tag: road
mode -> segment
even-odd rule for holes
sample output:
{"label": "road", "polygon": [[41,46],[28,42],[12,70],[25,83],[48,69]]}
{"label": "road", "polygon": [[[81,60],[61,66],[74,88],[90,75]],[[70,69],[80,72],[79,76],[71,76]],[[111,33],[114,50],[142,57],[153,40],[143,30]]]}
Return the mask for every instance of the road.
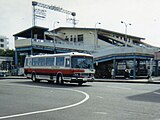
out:
{"label": "road", "polygon": [[56,120],[160,120],[160,84],[135,83],[123,83],[101,82],[87,83],[82,86],[78,86],[77,84],[68,84],[62,85],[50,84],[44,81],[40,83],[34,83],[28,79],[0,79],[0,120],[6,119],[13,120]]}

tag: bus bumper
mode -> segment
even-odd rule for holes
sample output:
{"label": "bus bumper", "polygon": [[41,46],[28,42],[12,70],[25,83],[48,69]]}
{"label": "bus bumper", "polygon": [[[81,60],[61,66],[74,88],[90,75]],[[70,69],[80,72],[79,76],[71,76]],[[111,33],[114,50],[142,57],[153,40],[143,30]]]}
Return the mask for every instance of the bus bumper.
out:
{"label": "bus bumper", "polygon": [[83,82],[81,83],[90,82],[94,82],[94,78],[72,78],[71,81],[71,83],[76,83]]}

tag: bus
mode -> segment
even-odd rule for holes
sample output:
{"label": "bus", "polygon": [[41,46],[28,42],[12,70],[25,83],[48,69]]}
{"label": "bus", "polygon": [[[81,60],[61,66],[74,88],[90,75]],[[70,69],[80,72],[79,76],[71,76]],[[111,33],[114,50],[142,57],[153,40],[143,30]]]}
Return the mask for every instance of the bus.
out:
{"label": "bus", "polygon": [[28,56],[26,56],[24,64],[24,73],[26,77],[32,79],[33,82],[40,82],[40,80],[46,80],[49,82],[55,82],[58,84],[63,84],[64,82],[77,83],[80,85],[87,82],[93,82],[94,80],[94,73],[95,73],[93,56],[89,54],[75,52],[71,52],[69,53],[51,54]]}

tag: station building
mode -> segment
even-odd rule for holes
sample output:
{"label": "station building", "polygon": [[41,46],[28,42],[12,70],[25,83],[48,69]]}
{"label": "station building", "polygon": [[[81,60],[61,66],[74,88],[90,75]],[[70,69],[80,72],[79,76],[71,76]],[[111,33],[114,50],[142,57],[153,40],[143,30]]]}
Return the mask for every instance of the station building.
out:
{"label": "station building", "polygon": [[[51,31],[47,28],[36,26],[32,27],[20,32],[13,35],[15,38],[15,64],[23,66],[24,59],[26,55],[33,55],[47,53],[51,54],[68,52],[75,51],[80,52],[89,53],[93,55],[95,60],[95,67],[96,71],[95,78],[121,78],[125,77],[126,69],[129,73],[129,77],[134,79],[139,78],[147,77],[148,72],[148,68],[152,63],[153,69],[153,75],[160,75],[159,69],[157,66],[158,62],[152,61],[154,57],[154,53],[159,51],[159,48],[150,45],[144,42],[145,38],[129,35],[117,32],[104,29],[96,28],[88,28],[66,27],[60,27]],[[20,61],[19,57],[23,57],[24,58]]]}

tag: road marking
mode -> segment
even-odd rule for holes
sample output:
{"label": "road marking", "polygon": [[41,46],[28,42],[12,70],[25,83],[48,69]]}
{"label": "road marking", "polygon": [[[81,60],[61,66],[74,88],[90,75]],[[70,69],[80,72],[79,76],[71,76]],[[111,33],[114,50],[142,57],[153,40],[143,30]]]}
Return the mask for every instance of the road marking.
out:
{"label": "road marking", "polygon": [[160,93],[158,92],[154,92],[152,93],[160,95]]}
{"label": "road marking", "polygon": [[133,89],[130,88],[123,87],[115,86],[107,86],[107,87],[120,89],[131,90]]}
{"label": "road marking", "polygon": [[[56,111],[69,108],[77,106],[85,102],[89,99],[89,95],[86,93],[82,91],[78,90],[63,88],[55,88],[53,89],[64,90],[74,91],[82,94],[85,95],[85,98],[82,100],[76,103],[69,105],[56,108],[43,110],[36,111],[24,113],[17,114],[13,115],[3,116],[0,117],[0,120],[5,119],[19,117],[30,115],[44,113]],[[30,87],[34,87],[35,88],[35,86],[26,85],[27,86],[23,85],[12,85],[14,86],[18,86],[23,87],[21,86]],[[47,88],[45,87],[44,87],[36,86],[36,88]],[[7,84],[10,85],[12,84]]]}
{"label": "road marking", "polygon": [[95,96],[101,99],[103,99],[103,97],[99,96]]}
{"label": "road marking", "polygon": [[108,113],[104,112],[94,112],[95,114],[106,115]]}

